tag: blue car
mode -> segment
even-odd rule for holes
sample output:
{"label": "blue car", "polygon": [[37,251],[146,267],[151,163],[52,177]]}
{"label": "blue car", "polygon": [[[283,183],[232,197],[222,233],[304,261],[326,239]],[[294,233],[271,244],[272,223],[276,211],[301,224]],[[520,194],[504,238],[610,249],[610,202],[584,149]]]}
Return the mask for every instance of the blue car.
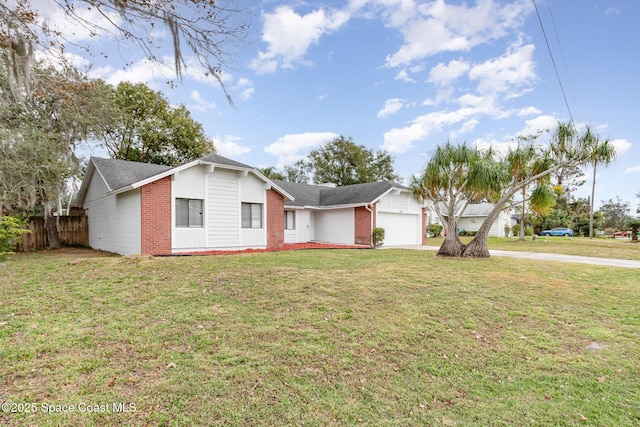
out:
{"label": "blue car", "polygon": [[559,227],[557,227],[550,230],[543,230],[541,233],[542,236],[573,236],[574,234],[573,230],[569,228]]}

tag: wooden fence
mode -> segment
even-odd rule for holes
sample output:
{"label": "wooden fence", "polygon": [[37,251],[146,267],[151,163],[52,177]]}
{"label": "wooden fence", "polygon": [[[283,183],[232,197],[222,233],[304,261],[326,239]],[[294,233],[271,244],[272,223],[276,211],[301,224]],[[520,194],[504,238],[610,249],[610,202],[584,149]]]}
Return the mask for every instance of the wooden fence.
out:
{"label": "wooden fence", "polygon": [[[62,216],[57,219],[59,219],[59,229],[58,227],[60,241],[63,246],[89,246],[88,220],[86,216]],[[26,233],[22,235],[22,239],[18,246],[18,251],[26,251],[40,249],[48,247],[48,238],[43,217],[31,217],[28,226],[32,233]],[[51,218],[53,222],[57,218]]]}

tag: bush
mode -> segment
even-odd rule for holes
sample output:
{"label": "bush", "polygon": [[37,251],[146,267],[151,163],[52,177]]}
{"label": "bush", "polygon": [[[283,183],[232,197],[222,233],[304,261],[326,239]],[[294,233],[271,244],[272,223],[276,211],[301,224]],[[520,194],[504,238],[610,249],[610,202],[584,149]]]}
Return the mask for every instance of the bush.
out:
{"label": "bush", "polygon": [[27,224],[25,220],[12,216],[2,216],[0,219],[0,261],[5,260],[7,255],[13,254],[16,249],[17,244],[20,240],[20,236],[26,233],[30,233],[31,231],[25,228]]}
{"label": "bush", "polygon": [[[514,224],[511,228],[514,237],[518,237],[520,234],[520,224]],[[531,226],[527,226],[525,229],[525,233],[524,234],[529,237],[533,236],[534,232],[533,228]]]}
{"label": "bush", "polygon": [[509,225],[505,225],[504,228],[504,235],[505,237],[509,237],[510,235],[511,227]]}
{"label": "bush", "polygon": [[430,224],[426,226],[426,231],[427,237],[440,237],[443,229],[443,226],[439,224]]}
{"label": "bush", "polygon": [[374,246],[377,247],[382,246],[385,236],[385,232],[384,228],[381,228],[377,227],[372,230],[372,241]]}

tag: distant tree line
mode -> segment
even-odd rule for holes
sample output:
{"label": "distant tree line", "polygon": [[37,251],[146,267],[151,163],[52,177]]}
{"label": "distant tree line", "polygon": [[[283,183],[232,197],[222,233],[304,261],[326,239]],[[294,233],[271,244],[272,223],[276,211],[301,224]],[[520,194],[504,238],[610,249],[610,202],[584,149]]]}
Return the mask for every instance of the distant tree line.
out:
{"label": "distant tree line", "polygon": [[341,186],[378,181],[397,181],[401,178],[396,174],[393,164],[393,157],[385,150],[372,150],[363,145],[358,145],[349,137],[340,136],[313,150],[304,158],[297,161],[291,165],[286,166],[283,171],[278,171],[274,166],[261,169],[262,173],[269,178],[279,180],[302,183],[312,182],[316,184],[331,183]]}

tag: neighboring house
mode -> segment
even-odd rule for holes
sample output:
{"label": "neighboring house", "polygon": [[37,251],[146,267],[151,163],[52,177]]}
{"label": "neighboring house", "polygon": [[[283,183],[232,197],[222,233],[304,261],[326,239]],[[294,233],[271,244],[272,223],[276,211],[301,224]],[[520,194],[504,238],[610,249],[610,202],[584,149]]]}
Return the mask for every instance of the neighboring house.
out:
{"label": "neighboring house", "polygon": [[385,245],[422,244],[423,217],[421,206],[411,195],[406,187],[387,182],[381,182],[340,187],[332,187],[271,181],[253,167],[214,154],[176,167],[109,159],[91,158],[78,195],[77,205],[85,209],[89,224],[89,244],[92,248],[123,254],[148,254],[157,255],[218,250],[267,249],[280,248],[286,243],[318,241],[339,244],[371,245],[371,228],[382,227],[386,230]]}
{"label": "neighboring house", "polygon": [[[494,206],[492,203],[479,203],[475,204],[468,204],[459,219],[458,228],[461,232],[463,230],[477,232],[484,221],[485,221]],[[513,218],[510,209],[505,209],[499,213],[492,225],[489,232],[489,236],[494,237],[505,237],[505,226],[512,227],[516,222]],[[426,209],[427,224],[441,224],[433,203],[425,203]],[[446,212],[445,206],[440,206],[441,212]],[[463,206],[461,205],[456,213],[458,215]]]}
{"label": "neighboring house", "polygon": [[294,200],[285,202],[285,243],[294,243],[315,241],[354,245],[370,245],[372,228],[379,227],[385,229],[384,246],[390,246],[423,244],[424,215],[421,204],[413,197],[407,187],[397,184],[385,181],[336,187],[330,184],[316,185],[304,184],[281,181],[275,181],[276,185],[292,195]]}
{"label": "neighboring house", "polygon": [[110,159],[91,158],[79,192],[77,204],[85,209],[89,222],[89,243],[92,248],[124,254],[166,254],[214,250],[233,250],[253,248],[278,248],[284,245],[284,202],[292,200],[291,196],[250,166],[213,154],[174,168],[165,166]]}

